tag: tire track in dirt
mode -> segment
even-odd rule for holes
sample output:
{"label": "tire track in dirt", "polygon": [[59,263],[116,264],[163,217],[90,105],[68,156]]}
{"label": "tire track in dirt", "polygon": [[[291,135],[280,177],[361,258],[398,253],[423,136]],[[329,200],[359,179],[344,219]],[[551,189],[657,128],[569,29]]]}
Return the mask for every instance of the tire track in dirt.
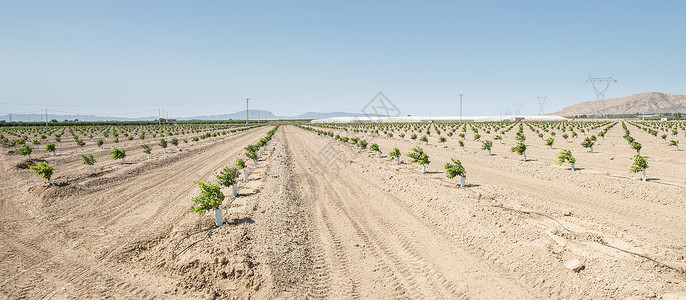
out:
{"label": "tire track in dirt", "polygon": [[[322,197],[321,201],[330,200],[352,224],[357,232],[368,245],[372,245],[378,250],[374,254],[379,260],[388,263],[390,274],[398,274],[403,277],[397,279],[410,297],[452,298],[465,296],[465,292],[456,288],[454,284],[437,271],[436,264],[428,262],[431,259],[439,259],[449,257],[459,257],[466,260],[475,260],[472,258],[458,253],[441,253],[433,256],[424,251],[419,251],[417,247],[425,247],[426,242],[449,245],[453,243],[435,235],[431,237],[440,240],[431,242],[423,234],[429,234],[433,229],[426,229],[426,224],[417,220],[416,215],[404,213],[387,193],[374,185],[366,184],[366,179],[349,167],[342,170],[343,175],[334,180],[322,181],[322,190],[331,188],[332,197]],[[327,172],[325,165],[314,150],[319,146],[302,147],[299,152],[322,176]],[[312,141],[304,142],[299,135],[306,134],[302,131],[291,135],[295,145],[313,145]],[[509,288],[514,287],[521,291],[515,292],[520,295],[527,294],[521,286],[506,284]],[[491,289],[492,283],[481,280],[484,288]],[[410,234],[419,228],[423,229],[421,234]],[[494,281],[499,282],[509,276],[503,276]],[[476,281],[471,281],[470,286],[474,286]]]}

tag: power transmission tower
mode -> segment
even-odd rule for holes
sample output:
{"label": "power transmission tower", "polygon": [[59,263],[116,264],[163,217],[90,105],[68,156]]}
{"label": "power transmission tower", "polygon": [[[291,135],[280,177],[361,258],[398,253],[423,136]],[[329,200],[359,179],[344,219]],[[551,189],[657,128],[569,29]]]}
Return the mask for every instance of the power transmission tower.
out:
{"label": "power transmission tower", "polygon": [[516,112],[515,117],[518,117],[520,113],[521,109],[521,107],[524,105],[521,103],[517,103],[515,104],[516,108]]}
{"label": "power transmission tower", "polygon": [[[596,100],[594,108],[594,118],[597,118],[598,114],[602,116],[606,116],[605,99],[605,95],[610,84],[618,82],[613,77],[613,75],[607,78],[603,78],[593,77],[589,74],[589,78],[586,82],[590,82],[595,92],[596,96]],[[599,109],[599,103],[602,106]]]}
{"label": "power transmission tower", "polygon": [[248,107],[249,98],[246,98],[246,125],[248,125],[249,115],[248,116],[249,112],[249,105]]}
{"label": "power transmission tower", "polygon": [[460,98],[460,123],[462,123],[463,122],[462,117],[462,99],[464,94],[459,94]]}
{"label": "power transmission tower", "polygon": [[547,96],[543,96],[541,97],[537,95],[536,98],[539,105],[539,115],[544,115],[544,105],[546,101],[548,98]]}

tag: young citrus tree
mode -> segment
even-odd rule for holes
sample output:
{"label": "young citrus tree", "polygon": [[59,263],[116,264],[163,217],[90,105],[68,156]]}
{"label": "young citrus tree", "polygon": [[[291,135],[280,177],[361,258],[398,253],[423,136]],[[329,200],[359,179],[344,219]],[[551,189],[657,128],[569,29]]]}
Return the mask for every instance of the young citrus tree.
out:
{"label": "young citrus tree", "polygon": [[104,143],[105,142],[101,139],[97,139],[99,140],[96,140],[96,144],[101,150],[102,148],[102,147]]}
{"label": "young citrus tree", "polygon": [[448,140],[444,137],[439,137],[439,142],[442,143],[444,149],[445,147],[446,149],[445,142]]}
{"label": "young citrus tree", "polygon": [[197,204],[197,206],[193,206],[188,210],[191,212],[195,212],[201,215],[206,212],[213,210],[215,211],[216,225],[221,226],[223,222],[222,216],[222,212],[219,208],[225,197],[218,185],[213,184],[208,181],[203,182],[199,181],[195,181],[194,183],[199,185],[201,191],[201,195],[197,197],[192,198],[192,201]]}
{"label": "young citrus tree", "polygon": [[32,150],[33,150],[29,145],[25,144],[17,150],[20,155],[28,155],[30,161],[32,159],[31,156]]}
{"label": "young citrus tree", "polygon": [[108,153],[112,154],[112,157],[115,159],[122,159],[122,164],[126,164],[125,157],[126,157],[126,153],[124,149],[114,148]]}
{"label": "young citrus tree", "polygon": [[246,169],[246,165],[244,160],[239,157],[237,158],[236,159],[235,164],[236,168],[240,170],[242,169],[244,174],[244,181],[248,181],[248,170]]}
{"label": "young citrus tree", "polygon": [[489,156],[491,156],[492,142],[493,141],[487,140],[486,140],[482,142],[482,150],[488,150]]}
{"label": "young citrus tree", "polygon": [[80,139],[76,139],[75,142],[80,148],[81,146],[82,152],[83,153],[84,151],[85,142],[84,141]]}
{"label": "young citrus tree", "polygon": [[495,135],[494,137],[494,141],[495,140],[499,141],[500,144],[502,144],[502,139],[504,138],[500,135]]}
{"label": "young citrus tree", "polygon": [[562,149],[558,155],[557,156],[558,159],[557,164],[562,164],[568,161],[571,165],[571,170],[575,172],[575,159],[572,155],[571,150],[567,149]]}
{"label": "young citrus tree", "polygon": [[476,141],[480,141],[480,139],[481,135],[477,133],[478,134],[474,134],[474,140]]}
{"label": "young citrus tree", "polygon": [[667,145],[670,146],[674,146],[676,147],[676,151],[679,151],[678,144],[679,146],[679,141],[677,140],[670,140],[669,144]]}
{"label": "young citrus tree", "polygon": [[594,144],[592,140],[588,137],[587,136],[581,144],[582,146],[586,148],[590,148],[590,152],[593,153],[593,146]]}
{"label": "young citrus tree", "polygon": [[400,150],[398,148],[394,147],[392,151],[388,153],[389,158],[390,157],[393,157],[397,159],[397,163],[399,166],[400,162],[401,153]]}
{"label": "young citrus tree", "polygon": [[163,151],[166,155],[166,149],[168,145],[166,140],[163,138],[162,137],[159,141],[159,145],[163,148]]}
{"label": "young citrus tree", "polygon": [[647,159],[638,154],[634,156],[634,160],[633,164],[629,170],[633,173],[637,173],[642,172],[642,181],[646,182],[646,170],[648,167]]}
{"label": "young citrus tree", "polygon": [[549,146],[550,149],[552,149],[555,139],[551,137],[547,139],[546,138],[545,143],[548,147]]}
{"label": "young citrus tree", "polygon": [[217,177],[219,185],[226,187],[233,187],[233,193],[234,197],[237,197],[237,184],[236,180],[239,176],[239,172],[237,167],[231,167],[226,166],[220,173]]}
{"label": "young citrus tree", "polygon": [[422,167],[422,173],[423,175],[426,171],[426,167],[429,163],[430,165],[429,156],[425,153],[424,153],[422,148],[418,146],[412,148],[412,152],[405,154],[413,160],[409,161],[412,163],[417,163],[421,165]]}
{"label": "young citrus tree", "polygon": [[428,145],[428,137],[425,135],[423,135],[420,139],[420,141],[425,142],[426,145]]}
{"label": "young citrus tree", "polygon": [[29,167],[31,168],[29,169],[33,170],[36,175],[48,180],[51,184],[52,186],[56,186],[55,185],[51,177],[53,173],[54,169],[55,168],[51,166],[45,162],[40,162],[36,164]]}
{"label": "young citrus tree", "polygon": [[142,147],[144,153],[147,154],[148,161],[149,159],[150,161],[151,147],[149,146],[144,144],[140,146]]}
{"label": "young citrus tree", "polygon": [[93,174],[93,166],[96,161],[92,154],[87,155],[89,156],[83,155],[81,155],[84,164],[89,165],[89,168],[90,174]]}
{"label": "young citrus tree", "polygon": [[458,143],[460,147],[461,147],[463,152],[465,151],[464,141],[463,140],[459,140]]}
{"label": "young citrus tree", "polygon": [[56,155],[55,150],[56,152],[56,145],[53,143],[49,143],[45,145],[46,152],[52,152],[54,157]]}
{"label": "young citrus tree", "polygon": [[527,146],[521,141],[513,147],[511,148],[511,152],[515,152],[519,154],[519,155],[523,155],[523,161],[527,162],[526,152]]}
{"label": "young citrus tree", "polygon": [[451,158],[451,162],[447,162],[444,167],[446,171],[446,176],[450,179],[455,178],[453,177],[459,176],[461,177],[460,186],[460,187],[464,187],[465,185],[466,172],[463,166],[462,165],[460,160],[452,159]]}
{"label": "young citrus tree", "polygon": [[666,143],[666,138],[669,136],[666,134],[662,134],[661,137],[663,139],[663,143]]}
{"label": "young citrus tree", "polygon": [[633,141],[631,144],[632,149],[636,150],[638,155],[640,155],[640,150],[642,149],[642,145],[638,142],[637,141]]}
{"label": "young citrus tree", "polygon": [[251,145],[245,148],[245,151],[246,149],[245,155],[249,158],[253,160],[253,168],[255,169],[257,165],[258,154],[257,153],[253,147],[249,147],[255,145]]}
{"label": "young citrus tree", "polygon": [[172,137],[171,144],[175,146],[178,152],[179,148],[178,145],[179,141],[175,136],[173,139]]}
{"label": "young citrus tree", "polygon": [[564,134],[562,135],[566,142],[568,142],[568,137],[570,136],[566,133],[562,133]]}
{"label": "young citrus tree", "polygon": [[359,147],[366,151],[367,146],[368,144],[366,140],[360,140],[358,143]]}
{"label": "young citrus tree", "polygon": [[381,152],[379,148],[378,144],[374,143],[372,143],[369,148],[371,150],[369,151],[374,151],[378,153],[378,157],[381,158]]}

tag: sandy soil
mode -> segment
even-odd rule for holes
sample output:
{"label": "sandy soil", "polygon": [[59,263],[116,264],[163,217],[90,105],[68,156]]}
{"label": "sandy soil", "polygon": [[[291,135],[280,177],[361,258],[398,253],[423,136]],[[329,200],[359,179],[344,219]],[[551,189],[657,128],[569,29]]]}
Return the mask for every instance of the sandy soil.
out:
{"label": "sandy soil", "polygon": [[[252,129],[178,153],[158,154],[150,163],[142,153],[129,165],[112,165],[98,170],[98,174],[89,177],[75,150],[73,161],[65,156],[56,181],[63,186],[51,188],[28,170],[16,168],[22,157],[3,154],[0,215],[2,274],[0,297],[13,298],[368,298],[496,298],[519,299],[558,298],[686,298],[686,276],[650,261],[606,246],[610,245],[648,256],[676,268],[686,268],[686,225],[682,221],[686,211],[686,151],[677,152],[642,131],[630,128],[649,158],[648,183],[627,172],[634,152],[625,142],[618,124],[590,154],[579,145],[582,134],[567,145],[560,137],[551,151],[526,128],[529,162],[508,150],[514,142],[514,132],[509,133],[502,146],[496,141],[490,158],[477,142],[467,140],[465,153],[458,148],[456,135],[443,148],[434,136],[424,148],[431,158],[428,174],[421,174],[419,165],[399,164],[384,155],[396,146],[404,153],[421,142],[367,135],[357,135],[380,145],[383,156],[342,144],[292,126],[281,126],[247,181],[239,184],[239,198],[228,197],[223,206],[228,224],[213,229],[214,216],[187,213],[191,198],[198,193],[192,180],[209,180],[272,127]],[[451,158],[460,158],[467,170],[467,188],[456,187],[456,181],[446,179],[441,166]],[[581,170],[574,172],[553,162],[560,147],[571,148]],[[576,273],[563,264],[577,258],[586,266]],[[183,239],[190,229],[210,229]],[[524,213],[502,207],[545,214]]]}

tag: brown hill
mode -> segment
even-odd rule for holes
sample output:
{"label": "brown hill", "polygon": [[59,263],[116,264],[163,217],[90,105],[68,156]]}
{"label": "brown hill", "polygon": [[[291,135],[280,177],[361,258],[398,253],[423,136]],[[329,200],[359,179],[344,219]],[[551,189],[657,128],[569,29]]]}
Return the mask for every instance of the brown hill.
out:
{"label": "brown hill", "polygon": [[[674,113],[679,112],[683,114],[686,113],[686,95],[666,94],[655,92],[646,92],[648,93],[637,94],[620,98],[605,99],[605,110],[607,115],[645,114],[655,114]],[[593,115],[596,101],[587,101],[581,103],[566,107],[560,111],[550,114],[552,115],[569,117],[579,115]],[[602,104],[599,103],[598,108],[602,110]]]}

